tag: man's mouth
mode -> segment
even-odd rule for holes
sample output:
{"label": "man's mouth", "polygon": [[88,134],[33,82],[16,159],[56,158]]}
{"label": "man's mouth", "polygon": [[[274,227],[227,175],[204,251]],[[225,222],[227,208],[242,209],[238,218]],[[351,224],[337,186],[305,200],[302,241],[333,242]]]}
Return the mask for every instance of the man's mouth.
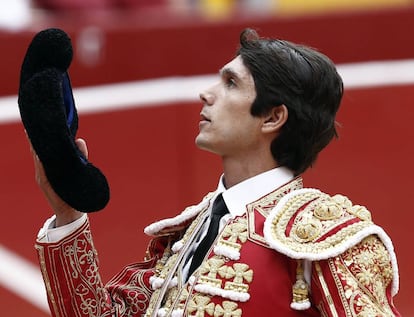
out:
{"label": "man's mouth", "polygon": [[200,122],[205,121],[210,122],[211,120],[202,113],[200,115]]}

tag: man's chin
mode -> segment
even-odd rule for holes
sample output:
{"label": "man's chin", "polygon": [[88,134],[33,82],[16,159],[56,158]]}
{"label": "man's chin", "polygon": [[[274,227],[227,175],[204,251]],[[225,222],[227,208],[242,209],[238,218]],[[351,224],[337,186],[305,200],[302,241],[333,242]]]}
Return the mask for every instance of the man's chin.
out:
{"label": "man's chin", "polygon": [[211,148],[210,144],[199,134],[195,139],[195,143],[198,148],[202,150],[210,152],[214,152]]}

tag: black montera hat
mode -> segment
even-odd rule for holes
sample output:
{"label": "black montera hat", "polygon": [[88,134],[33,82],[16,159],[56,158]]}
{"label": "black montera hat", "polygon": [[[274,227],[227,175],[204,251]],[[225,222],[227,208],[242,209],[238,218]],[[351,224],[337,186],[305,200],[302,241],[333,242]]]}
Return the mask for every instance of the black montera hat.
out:
{"label": "black montera hat", "polygon": [[46,175],[53,189],[64,201],[77,210],[84,212],[91,212],[103,209],[109,201],[109,187],[106,178],[99,169],[92,165],[80,151],[75,143],[75,138],[78,127],[78,119],[69,76],[67,71],[71,63],[73,55],[71,41],[66,33],[58,29],[47,29],[36,34],[29,46],[23,61],[21,69],[18,101],[21,118],[28,136],[35,151],[43,165]]}

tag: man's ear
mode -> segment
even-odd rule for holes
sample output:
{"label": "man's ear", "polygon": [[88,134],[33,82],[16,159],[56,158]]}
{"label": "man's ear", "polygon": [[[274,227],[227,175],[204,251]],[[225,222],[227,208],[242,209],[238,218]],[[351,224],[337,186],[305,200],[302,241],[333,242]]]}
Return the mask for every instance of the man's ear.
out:
{"label": "man's ear", "polygon": [[276,132],[281,129],[282,126],[284,125],[288,118],[288,110],[286,106],[282,104],[282,105],[277,106],[273,107],[269,113],[264,118],[263,124],[262,127],[262,131],[265,133],[272,133]]}

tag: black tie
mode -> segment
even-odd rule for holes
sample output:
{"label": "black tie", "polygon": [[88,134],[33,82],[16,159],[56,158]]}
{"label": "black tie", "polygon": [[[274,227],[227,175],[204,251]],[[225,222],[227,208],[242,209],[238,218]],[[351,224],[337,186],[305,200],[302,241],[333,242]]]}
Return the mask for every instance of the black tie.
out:
{"label": "black tie", "polygon": [[188,276],[190,276],[200,265],[209,249],[216,238],[218,232],[220,219],[228,212],[228,210],[221,193],[219,194],[215,200],[212,208],[211,219],[206,236],[204,238],[200,243],[194,253]]}

